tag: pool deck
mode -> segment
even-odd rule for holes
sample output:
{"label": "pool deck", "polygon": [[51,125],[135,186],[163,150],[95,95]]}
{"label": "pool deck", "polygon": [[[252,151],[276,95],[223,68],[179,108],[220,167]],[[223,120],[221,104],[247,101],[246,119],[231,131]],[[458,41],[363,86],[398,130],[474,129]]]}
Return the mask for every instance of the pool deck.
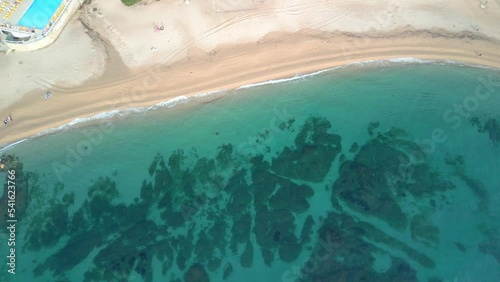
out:
{"label": "pool deck", "polygon": [[[5,40],[4,44],[11,49],[18,51],[32,51],[44,48],[52,44],[58,37],[68,22],[85,0],[63,0],[61,4],[55,12],[46,27],[42,29],[38,29],[30,27],[25,27],[17,25],[17,23],[22,17],[34,0],[22,0],[22,2],[18,3],[15,11],[12,3],[20,1],[18,0],[13,0],[9,1],[1,0],[3,2],[9,2],[6,6],[12,10],[7,20],[3,18],[7,11],[3,11],[0,15],[0,30],[20,35],[18,36],[24,35],[31,38],[25,41],[15,41]],[[4,4],[0,4],[1,8]]]}
{"label": "pool deck", "polygon": [[[0,6],[1,11],[3,6],[4,8],[0,15],[0,23],[4,24],[17,23],[32,4],[34,0],[23,0],[11,1],[2,0]],[[14,5],[11,3],[17,3],[15,2],[19,3]],[[9,10],[13,11],[9,13]]]}

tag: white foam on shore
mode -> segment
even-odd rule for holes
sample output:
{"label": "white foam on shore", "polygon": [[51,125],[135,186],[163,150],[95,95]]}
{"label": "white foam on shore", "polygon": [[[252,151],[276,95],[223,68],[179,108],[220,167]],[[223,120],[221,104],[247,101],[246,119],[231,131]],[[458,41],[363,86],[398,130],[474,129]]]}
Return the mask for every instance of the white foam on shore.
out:
{"label": "white foam on shore", "polygon": [[355,62],[348,64],[342,67],[359,66],[392,66],[392,65],[396,66],[402,64],[433,64],[437,62],[438,61],[433,60],[421,59],[409,57],[401,57],[399,58],[395,58],[379,60],[370,60]]}
{"label": "white foam on shore", "polygon": [[[314,76],[324,73],[339,69],[347,68],[355,66],[379,66],[398,65],[402,63],[409,64],[432,64],[440,61],[422,59],[407,57],[401,57],[403,58],[398,58],[379,60],[370,60],[355,62],[331,68],[321,70],[310,73],[302,74],[298,74],[292,77],[272,80],[265,81],[252,84],[245,85],[238,88],[235,90],[242,89],[246,89],[261,86],[272,84],[275,84],[300,80]],[[455,65],[454,61],[447,61],[446,64],[451,64]]]}
{"label": "white foam on shore", "polygon": [[76,126],[100,120],[107,120],[118,117],[124,117],[132,114],[141,113],[161,108],[172,108],[180,104],[185,104],[195,99],[203,98],[222,93],[228,91],[225,89],[206,92],[187,97],[188,96],[179,96],[156,104],[148,107],[139,107],[116,110],[101,113],[83,118],[77,118],[68,123],[62,125],[58,127],[48,129],[36,134],[30,138],[21,140],[6,146],[0,149],[0,152],[17,144],[35,138],[68,130]]}
{"label": "white foam on shore", "polygon": [[[219,95],[228,91],[228,89],[221,89],[197,94],[192,96],[179,96],[156,104],[148,107],[140,107],[123,109],[100,113],[89,117],[81,118],[77,118],[70,122],[55,128],[48,129],[41,132],[28,139],[24,139],[8,145],[0,149],[0,153],[4,150],[29,139],[59,132],[69,129],[74,126],[83,124],[98,120],[104,120],[116,117],[123,117],[131,114],[144,112],[161,108],[172,108],[180,104],[184,104],[214,95]],[[476,65],[469,65],[462,62],[449,60],[430,60],[407,57],[378,60],[370,60],[355,62],[344,65],[304,74],[298,74],[292,77],[265,81],[246,85],[236,88],[235,90],[247,89],[266,85],[282,83],[305,79],[338,69],[360,66],[395,66],[403,64],[428,64],[451,65],[473,67],[495,70],[500,70],[495,68]]]}
{"label": "white foam on shore", "polygon": [[0,154],[4,152],[6,150],[14,146],[29,140],[30,139],[24,139],[17,141],[13,143],[7,145],[1,148],[0,149]]}
{"label": "white foam on shore", "polygon": [[427,63],[432,63],[437,62],[434,60],[420,59],[409,57],[404,57],[400,58],[396,58],[388,59],[387,61],[391,62],[400,63],[420,63],[418,64]]}
{"label": "white foam on shore", "polygon": [[337,69],[342,67],[344,66],[340,66],[338,67],[330,68],[310,73],[304,74],[298,74],[292,77],[272,80],[245,85],[238,88],[236,90],[242,89],[246,89],[265,85],[282,83],[284,82],[288,82],[302,79],[314,76]]}
{"label": "white foam on shore", "polygon": [[392,63],[399,63],[420,64],[429,64],[448,65],[459,66],[476,68],[494,70],[498,71],[500,69],[498,68],[487,66],[482,65],[468,64],[461,61],[449,60],[440,60],[420,59],[408,57],[404,57],[402,58],[398,58],[388,59],[387,61],[391,62]]}
{"label": "white foam on shore", "polygon": [[185,96],[178,96],[178,97],[162,102],[156,104],[152,106],[145,108],[141,108],[142,111],[153,110],[153,109],[162,108],[170,108],[174,107],[179,104],[184,104],[188,102],[189,100],[189,98]]}
{"label": "white foam on shore", "polygon": [[100,113],[89,117],[81,118],[77,118],[68,123],[55,128],[51,128],[43,131],[35,135],[34,137],[38,137],[54,133],[63,131],[75,126],[99,120],[106,120],[111,119],[117,117],[123,117],[132,114],[136,113],[140,113],[159,108],[164,108],[162,107],[170,108],[174,107],[179,104],[183,104],[188,102],[189,98],[185,96],[181,96],[159,103],[149,107],[140,107],[130,108],[119,110],[115,110],[107,112]]}

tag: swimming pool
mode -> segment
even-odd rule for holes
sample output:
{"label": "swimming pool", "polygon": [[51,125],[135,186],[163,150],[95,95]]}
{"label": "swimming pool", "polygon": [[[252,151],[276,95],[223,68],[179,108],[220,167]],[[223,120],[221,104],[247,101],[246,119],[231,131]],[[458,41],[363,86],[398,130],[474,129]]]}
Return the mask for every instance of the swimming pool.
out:
{"label": "swimming pool", "polygon": [[61,5],[62,0],[34,0],[32,4],[19,21],[18,25],[29,27],[34,27],[38,29],[43,29],[51,19],[57,9]]}

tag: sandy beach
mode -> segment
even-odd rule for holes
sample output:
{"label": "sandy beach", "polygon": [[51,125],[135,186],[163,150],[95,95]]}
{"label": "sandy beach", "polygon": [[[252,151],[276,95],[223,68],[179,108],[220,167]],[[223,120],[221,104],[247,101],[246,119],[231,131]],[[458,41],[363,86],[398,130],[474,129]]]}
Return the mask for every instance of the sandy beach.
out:
{"label": "sandy beach", "polygon": [[[275,79],[284,78],[362,61],[408,58],[453,61],[476,65],[500,68],[500,5],[498,1],[489,1],[483,9],[480,1],[391,1],[382,3],[375,1],[245,1],[237,4],[227,1],[198,2],[194,1],[187,5],[181,1],[145,1],[145,5],[125,7],[118,1],[93,0],[83,6],[80,11],[68,24],[57,41],[47,48],[30,53],[14,52],[0,56],[0,82],[2,86],[0,115],[12,114],[14,120],[0,130],[0,147],[68,123],[76,119],[128,108],[146,107],[181,96],[189,96],[222,89],[235,89],[244,85]],[[55,97],[46,101],[40,96],[49,89]],[[164,27],[164,31],[154,32],[154,25]]]}

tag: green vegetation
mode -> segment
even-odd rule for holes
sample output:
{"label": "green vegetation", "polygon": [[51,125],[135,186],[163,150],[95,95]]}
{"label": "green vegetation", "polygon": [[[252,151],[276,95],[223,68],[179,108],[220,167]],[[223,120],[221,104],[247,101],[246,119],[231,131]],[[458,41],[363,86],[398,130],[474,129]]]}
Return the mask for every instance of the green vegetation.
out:
{"label": "green vegetation", "polygon": [[131,6],[141,1],[139,0],[121,0],[123,4],[127,6]]}

